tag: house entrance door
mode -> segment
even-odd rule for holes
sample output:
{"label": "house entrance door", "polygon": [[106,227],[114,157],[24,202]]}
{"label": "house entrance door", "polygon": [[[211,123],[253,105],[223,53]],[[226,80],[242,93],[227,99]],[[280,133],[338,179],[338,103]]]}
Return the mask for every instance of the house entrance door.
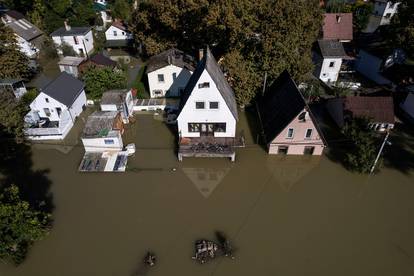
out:
{"label": "house entrance door", "polygon": [[214,124],[209,124],[204,123],[200,124],[200,135],[203,136],[213,136],[214,134]]}

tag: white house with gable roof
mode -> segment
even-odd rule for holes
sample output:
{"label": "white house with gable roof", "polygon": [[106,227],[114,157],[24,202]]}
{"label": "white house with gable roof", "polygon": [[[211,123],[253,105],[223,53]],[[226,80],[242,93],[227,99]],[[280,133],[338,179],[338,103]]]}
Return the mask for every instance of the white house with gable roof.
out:
{"label": "white house with gable roof", "polygon": [[54,42],[58,48],[58,53],[63,54],[61,49],[59,49],[64,43],[72,47],[75,52],[76,53],[81,56],[85,56],[90,53],[93,49],[93,36],[92,31],[90,27],[71,27],[65,21],[65,27],[60,28],[52,33],[51,32],[51,36]]}
{"label": "white house with gable roof", "polygon": [[82,112],[86,104],[86,95],[84,89],[84,83],[66,72],[62,72],[59,76],[45,87],[41,89],[39,94],[30,105],[30,111],[25,117],[25,133],[28,138],[34,140],[59,140],[64,139],[72,127],[76,119]]}
{"label": "white house with gable roof", "polygon": [[148,77],[148,81],[151,98],[166,97],[176,97],[180,96],[187,84],[195,67],[195,62],[192,57],[177,49],[172,48],[152,57],[148,60],[146,72]]}
{"label": "white house with gable roof", "polygon": [[[183,156],[210,157],[230,157],[234,162],[235,154],[233,147],[236,134],[236,123],[238,119],[238,113],[234,93],[227,81],[224,75],[208,47],[202,59],[197,66],[186,87],[181,100],[180,107],[180,112],[177,118],[179,136],[180,140],[179,159],[181,160]],[[194,150],[195,143],[199,148]]]}

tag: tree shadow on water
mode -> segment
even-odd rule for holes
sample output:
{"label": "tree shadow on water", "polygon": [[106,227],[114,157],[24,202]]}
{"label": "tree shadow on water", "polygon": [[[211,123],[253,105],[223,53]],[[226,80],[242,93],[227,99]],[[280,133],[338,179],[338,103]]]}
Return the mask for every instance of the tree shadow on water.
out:
{"label": "tree shadow on water", "polygon": [[53,197],[50,191],[51,182],[47,176],[49,170],[34,170],[33,165],[31,147],[24,143],[17,143],[13,137],[11,137],[0,128],[0,190],[2,191],[14,183],[19,189],[21,198],[29,203],[32,208],[36,210],[50,213],[54,210]]}

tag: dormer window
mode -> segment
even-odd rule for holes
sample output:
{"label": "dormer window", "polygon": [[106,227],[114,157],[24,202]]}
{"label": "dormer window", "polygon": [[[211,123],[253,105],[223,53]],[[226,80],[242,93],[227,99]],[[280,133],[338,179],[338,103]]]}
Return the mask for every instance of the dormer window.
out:
{"label": "dormer window", "polygon": [[198,84],[198,87],[199,89],[204,88],[209,88],[210,86],[209,82],[205,82]]}

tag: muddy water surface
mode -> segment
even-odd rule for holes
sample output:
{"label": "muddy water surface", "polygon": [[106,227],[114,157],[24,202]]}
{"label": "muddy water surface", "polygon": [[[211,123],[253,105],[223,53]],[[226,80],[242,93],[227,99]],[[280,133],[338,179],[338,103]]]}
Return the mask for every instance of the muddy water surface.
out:
{"label": "muddy water surface", "polygon": [[[255,139],[247,132],[247,148],[238,150],[236,163],[223,159],[185,159],[182,163],[178,162],[174,153],[174,137],[158,118],[151,115],[139,115],[136,122],[128,131],[126,138],[128,142],[134,141],[137,146],[136,156],[129,160],[129,172],[121,174],[89,174],[76,172],[84,150],[77,140],[74,131],[64,145],[37,145],[33,147],[33,158],[36,168],[49,169],[55,206],[53,231],[45,240],[35,244],[25,263],[17,268],[0,264],[0,276],[13,276],[134,275],[141,270],[141,260],[147,249],[157,252],[159,263],[146,275],[316,275],[362,275],[414,275],[414,178],[412,174],[386,168],[378,175],[370,178],[346,172],[341,165],[323,157],[279,157],[266,155],[263,149],[253,143]],[[235,260],[217,259],[205,265],[198,265],[191,260],[194,240],[200,238],[213,239],[216,229],[227,233],[237,250]],[[240,122],[239,129],[248,129],[245,119]]]}

